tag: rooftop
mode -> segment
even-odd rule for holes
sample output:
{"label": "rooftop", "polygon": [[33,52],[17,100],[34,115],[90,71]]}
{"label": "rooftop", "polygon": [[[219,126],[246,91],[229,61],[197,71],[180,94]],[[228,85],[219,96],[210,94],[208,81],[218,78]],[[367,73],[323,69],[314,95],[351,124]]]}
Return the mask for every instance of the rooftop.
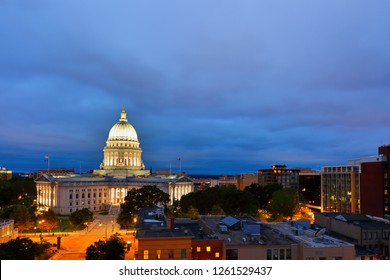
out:
{"label": "rooftop", "polygon": [[266,223],[271,228],[277,233],[281,235],[285,236],[298,243],[302,244],[306,247],[311,247],[315,248],[322,247],[334,247],[355,246],[352,244],[332,237],[323,233],[325,232],[321,232],[311,229],[305,229],[300,227],[296,227],[293,223],[289,221],[290,222],[272,223]]}
{"label": "rooftop", "polygon": [[145,229],[162,229],[166,228],[167,225],[163,209],[161,208],[155,207],[157,208],[143,208],[139,210],[138,215],[138,221],[136,227],[138,230]]}
{"label": "rooftop", "polygon": [[[261,223],[256,219],[252,217],[210,216],[200,216],[199,220],[204,232],[210,236],[213,236],[218,239],[223,240],[226,246],[249,246],[272,245],[286,245],[293,244],[293,241],[285,237],[275,233],[272,229]],[[237,223],[233,223],[233,221],[238,221],[238,227]],[[224,226],[228,229],[226,230],[222,227],[220,226]]]}

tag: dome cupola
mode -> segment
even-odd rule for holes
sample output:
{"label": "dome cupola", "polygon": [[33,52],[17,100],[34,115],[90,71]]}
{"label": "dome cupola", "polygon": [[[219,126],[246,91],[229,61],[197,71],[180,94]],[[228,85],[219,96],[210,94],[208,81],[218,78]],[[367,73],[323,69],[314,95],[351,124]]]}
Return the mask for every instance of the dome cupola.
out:
{"label": "dome cupola", "polygon": [[121,112],[121,116],[119,120],[111,129],[107,140],[110,141],[138,141],[137,133],[136,132],[134,128],[127,120],[126,111],[125,113],[124,105]]}

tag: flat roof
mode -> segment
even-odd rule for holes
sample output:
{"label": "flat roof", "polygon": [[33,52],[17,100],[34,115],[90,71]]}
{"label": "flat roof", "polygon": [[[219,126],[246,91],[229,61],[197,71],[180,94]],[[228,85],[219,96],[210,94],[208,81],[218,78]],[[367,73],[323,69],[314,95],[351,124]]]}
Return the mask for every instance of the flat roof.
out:
{"label": "flat roof", "polygon": [[245,232],[241,229],[228,230],[228,232],[226,233],[220,231],[219,227],[226,216],[200,216],[200,223],[204,225],[203,230],[212,237],[213,236],[218,239],[223,240],[226,246],[251,246],[274,245],[288,245],[296,243],[285,236],[280,235],[275,233],[272,229],[266,226],[266,224],[261,223],[256,219],[250,216],[246,217],[235,217],[235,218],[248,224],[257,223],[260,225],[260,233],[251,234],[252,230],[249,232]]}
{"label": "flat roof", "polygon": [[184,238],[188,237],[187,238],[191,239],[193,238],[192,234],[184,230],[180,229],[162,229],[156,230],[148,229],[146,230],[138,230],[136,233],[136,238]]}
{"label": "flat roof", "polygon": [[286,222],[274,223],[267,223],[267,225],[273,229],[278,233],[286,236],[296,242],[302,244],[306,247],[318,248],[323,247],[345,247],[354,246],[354,245],[345,241],[334,238],[328,235],[324,235],[316,236],[317,231],[310,229],[305,230],[293,227],[292,223]]}

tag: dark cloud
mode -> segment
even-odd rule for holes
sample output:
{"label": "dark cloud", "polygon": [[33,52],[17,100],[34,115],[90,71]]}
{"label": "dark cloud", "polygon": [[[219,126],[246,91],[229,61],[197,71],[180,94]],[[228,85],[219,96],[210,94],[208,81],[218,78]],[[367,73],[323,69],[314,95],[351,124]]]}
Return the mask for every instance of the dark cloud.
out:
{"label": "dark cloud", "polygon": [[390,65],[387,7],[358,1],[316,3],[304,0],[300,5],[288,1],[265,3],[254,1],[239,3],[235,1],[186,3],[182,1],[165,1],[161,3],[120,1],[116,3],[67,1],[55,4],[42,0],[27,4],[22,1],[4,1],[0,3],[0,109],[2,116],[0,120],[0,164],[15,169],[40,169],[42,154],[53,154],[53,164],[72,166],[81,160],[86,169],[97,168],[101,160],[103,147],[110,128],[118,119],[121,106],[125,104],[129,120],[137,130],[143,151],[145,165],[168,169],[180,155],[186,167],[193,172],[211,172],[232,173],[251,170],[277,163],[318,167],[322,164],[341,164],[351,157],[375,153],[376,147],[390,141],[389,113]]}

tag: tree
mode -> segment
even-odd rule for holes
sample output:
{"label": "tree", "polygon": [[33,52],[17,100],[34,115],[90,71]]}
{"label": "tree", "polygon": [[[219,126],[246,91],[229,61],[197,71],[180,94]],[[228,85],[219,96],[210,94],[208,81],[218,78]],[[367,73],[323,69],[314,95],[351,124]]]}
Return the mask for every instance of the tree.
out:
{"label": "tree", "polygon": [[125,255],[125,242],[119,236],[119,234],[115,234],[110,237],[107,241],[100,240],[89,246],[86,251],[86,260],[123,260]]}
{"label": "tree", "polygon": [[251,193],[256,196],[258,201],[259,207],[261,209],[267,209],[268,205],[272,198],[273,193],[276,191],[283,189],[283,186],[279,184],[275,183],[269,184],[265,186],[262,186],[258,184],[254,183],[244,189],[247,191]]}
{"label": "tree", "polygon": [[5,243],[0,244],[0,260],[27,260],[42,259],[46,257],[44,256],[49,254],[50,243],[43,243],[41,244],[34,242],[29,238],[22,238],[18,237],[15,239],[13,239]]}
{"label": "tree", "polygon": [[58,227],[58,217],[56,213],[51,209],[49,209],[49,210],[45,212],[38,217],[38,220],[42,222],[39,224],[40,228],[46,229],[48,233],[49,232],[54,228]]}
{"label": "tree", "polygon": [[15,206],[12,213],[11,214],[11,218],[14,219],[14,224],[19,230],[21,234],[25,229],[31,228],[34,224],[34,218],[31,214],[28,207],[24,205],[20,204],[16,205]]}
{"label": "tree", "polygon": [[130,190],[125,198],[125,203],[128,203],[134,206],[134,209],[138,211],[141,208],[146,208],[155,207],[159,205],[166,206],[169,202],[169,195],[155,186],[145,186],[138,189],[134,189]]}
{"label": "tree", "polygon": [[92,222],[93,220],[93,212],[92,212],[87,208],[83,208],[83,209],[75,211],[70,215],[69,220],[76,226],[78,226],[83,224],[86,222]]}
{"label": "tree", "polygon": [[117,223],[121,225],[122,228],[128,228],[133,223],[133,219],[141,208],[146,208],[155,207],[159,205],[166,206],[169,202],[169,195],[155,186],[145,186],[139,189],[135,189],[130,190],[125,198],[125,202],[121,206],[121,211],[117,218]]}
{"label": "tree", "polygon": [[191,206],[190,205],[188,212],[188,216],[192,219],[197,219],[199,215],[199,213],[197,209],[195,207]]}
{"label": "tree", "polygon": [[249,215],[256,214],[258,210],[258,204],[257,200],[255,196],[249,192],[239,190],[235,189],[236,190],[231,190],[224,195],[223,200],[222,208],[226,214],[239,215]]}
{"label": "tree", "polygon": [[198,210],[200,214],[205,215],[212,213],[237,215],[246,214],[252,214],[257,213],[258,205],[256,197],[249,192],[239,190],[233,185],[228,186],[218,186],[195,192],[182,196],[180,203],[183,212],[189,213],[190,207],[194,207]]}
{"label": "tree", "polygon": [[269,212],[271,213],[273,220],[280,220],[286,217],[292,218],[292,216],[299,207],[299,193],[297,189],[291,188],[284,188],[286,189],[279,190],[273,193],[272,199],[269,205]]}

